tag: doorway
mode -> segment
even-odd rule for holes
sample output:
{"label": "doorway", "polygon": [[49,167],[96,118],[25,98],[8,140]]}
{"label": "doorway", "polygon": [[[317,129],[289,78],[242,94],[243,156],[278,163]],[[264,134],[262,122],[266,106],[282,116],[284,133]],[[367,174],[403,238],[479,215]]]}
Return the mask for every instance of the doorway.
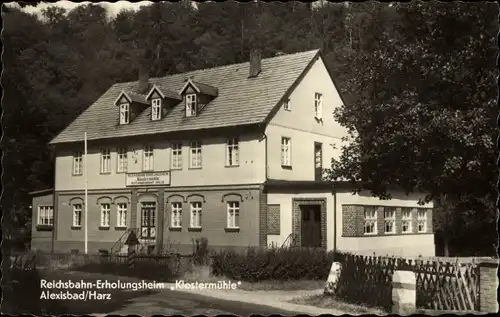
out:
{"label": "doorway", "polygon": [[321,205],[300,205],[301,215],[301,246],[311,248],[321,248]]}
{"label": "doorway", "polygon": [[144,202],[141,206],[141,238],[151,240],[155,239],[156,235],[155,227],[156,213],[156,203],[152,202]]}

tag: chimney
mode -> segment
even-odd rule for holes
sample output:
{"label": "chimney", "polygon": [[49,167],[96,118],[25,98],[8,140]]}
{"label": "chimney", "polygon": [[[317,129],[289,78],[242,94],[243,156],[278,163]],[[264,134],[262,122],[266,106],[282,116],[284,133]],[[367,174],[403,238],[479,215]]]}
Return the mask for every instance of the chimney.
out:
{"label": "chimney", "polygon": [[258,75],[261,71],[261,54],[260,50],[252,50],[250,53],[250,61],[249,74],[249,78],[257,77]]}
{"label": "chimney", "polygon": [[149,71],[148,66],[145,60],[143,60],[139,62],[138,76],[139,74],[139,83],[138,92],[141,94],[145,94],[147,91],[149,87]]}

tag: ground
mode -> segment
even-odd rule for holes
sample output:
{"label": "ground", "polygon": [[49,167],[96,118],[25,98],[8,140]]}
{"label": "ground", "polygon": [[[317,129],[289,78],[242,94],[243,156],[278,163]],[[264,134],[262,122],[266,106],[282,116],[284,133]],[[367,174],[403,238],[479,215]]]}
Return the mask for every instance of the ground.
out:
{"label": "ground", "polygon": [[[188,316],[202,314],[210,316],[221,314],[230,314],[242,316],[249,316],[253,314],[272,315],[270,314],[295,315],[294,312],[253,304],[217,299],[196,294],[186,293],[166,289],[159,291],[102,290],[101,293],[109,293],[111,299],[85,301],[77,300],[41,300],[44,314],[57,315],[70,313],[74,315],[92,314],[103,315],[110,313],[124,315],[153,315],[157,314],[168,315],[183,315]],[[99,279],[115,282],[119,280],[123,282],[138,282],[139,279],[109,275],[61,270],[42,270],[41,274],[43,278],[49,281],[90,281],[94,282]]]}

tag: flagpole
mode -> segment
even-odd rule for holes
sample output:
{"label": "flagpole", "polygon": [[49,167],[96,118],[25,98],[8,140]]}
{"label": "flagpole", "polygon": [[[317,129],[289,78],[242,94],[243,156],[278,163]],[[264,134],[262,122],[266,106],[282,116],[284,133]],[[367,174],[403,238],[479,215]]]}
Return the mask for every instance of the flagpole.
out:
{"label": "flagpole", "polygon": [[85,238],[84,236],[85,250],[85,254],[88,254],[88,187],[88,171],[87,144],[87,132],[85,132],[84,135],[84,187],[85,185],[84,192],[85,190],[84,196],[85,200],[84,204],[85,208],[85,212],[84,219],[85,219],[84,226],[84,230]]}

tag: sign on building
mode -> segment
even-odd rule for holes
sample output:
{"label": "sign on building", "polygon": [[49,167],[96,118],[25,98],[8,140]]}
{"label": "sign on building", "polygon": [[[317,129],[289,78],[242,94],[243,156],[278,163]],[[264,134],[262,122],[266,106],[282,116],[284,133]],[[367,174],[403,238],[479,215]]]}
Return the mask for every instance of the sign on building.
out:
{"label": "sign on building", "polygon": [[170,185],[170,171],[164,171],[162,172],[152,172],[134,173],[130,173],[126,174],[126,186],[145,186]]}

